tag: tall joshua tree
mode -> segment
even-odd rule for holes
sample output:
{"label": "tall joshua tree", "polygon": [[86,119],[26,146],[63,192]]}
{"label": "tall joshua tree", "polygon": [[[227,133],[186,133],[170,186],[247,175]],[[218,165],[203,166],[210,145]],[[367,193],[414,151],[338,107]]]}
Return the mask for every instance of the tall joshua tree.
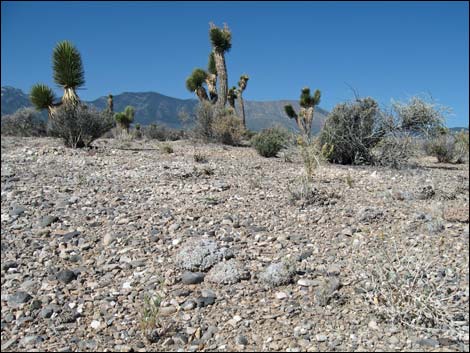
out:
{"label": "tall joshua tree", "polygon": [[108,104],[108,112],[113,113],[113,107],[114,109],[113,100],[113,96],[114,95],[110,94],[109,93],[107,102]]}
{"label": "tall joshua tree", "polygon": [[312,123],[313,119],[315,106],[319,105],[321,94],[321,92],[317,89],[312,96],[310,93],[310,88],[306,87],[302,89],[300,99],[300,111],[298,115],[290,104],[284,107],[285,111],[289,118],[295,119],[298,126],[302,133],[306,137],[308,142],[310,141]]}
{"label": "tall joshua tree", "polygon": [[228,81],[226,65],[225,60],[225,53],[229,51],[231,47],[231,33],[227,25],[225,23],[223,29],[219,28],[212,23],[210,23],[209,35],[212,46],[212,50],[214,58],[216,69],[217,74],[219,78],[219,84],[218,99],[216,104],[224,108],[227,102],[228,88]]}
{"label": "tall joshua tree", "polygon": [[207,73],[203,69],[197,68],[193,70],[191,75],[187,78],[186,83],[186,88],[191,92],[195,92],[201,102],[209,100],[208,99],[207,91],[203,85],[206,81],[207,77]]}
{"label": "tall joshua tree", "polygon": [[240,113],[244,128],[246,129],[246,121],[245,114],[243,97],[243,93],[246,88],[248,80],[249,80],[249,76],[243,74],[238,82],[237,98],[239,99],[240,109]]}
{"label": "tall joshua tree", "polygon": [[85,81],[84,76],[84,71],[80,53],[72,43],[68,41],[62,41],[57,44],[53,52],[53,75],[55,83],[63,87],[64,91],[62,102],[66,104],[77,105],[80,101],[76,93],[76,89],[84,85]]}

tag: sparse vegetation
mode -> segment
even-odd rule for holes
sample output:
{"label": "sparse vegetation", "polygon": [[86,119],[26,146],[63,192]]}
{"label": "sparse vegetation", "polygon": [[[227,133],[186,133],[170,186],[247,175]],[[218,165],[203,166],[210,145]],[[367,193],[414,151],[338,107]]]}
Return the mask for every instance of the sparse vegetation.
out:
{"label": "sparse vegetation", "polygon": [[194,161],[197,163],[207,163],[207,158],[204,154],[196,152],[194,152],[193,157]]}
{"label": "sparse vegetation", "polygon": [[31,136],[46,136],[46,123],[42,120],[37,111],[31,108],[22,108],[10,115],[3,116],[1,120],[1,135],[22,136],[26,137]]}

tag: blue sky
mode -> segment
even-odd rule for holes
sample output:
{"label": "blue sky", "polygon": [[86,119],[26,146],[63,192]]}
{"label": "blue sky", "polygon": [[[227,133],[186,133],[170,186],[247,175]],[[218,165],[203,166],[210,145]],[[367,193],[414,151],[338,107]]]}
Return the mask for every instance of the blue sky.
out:
{"label": "blue sky", "polygon": [[86,74],[86,85],[79,93],[83,100],[91,100],[110,93],[117,94],[126,91],[153,91],[179,98],[194,98],[185,88],[185,80],[194,67],[206,67],[210,44],[208,38],[208,24],[211,20],[220,26],[226,21],[232,31],[232,49],[226,56],[230,85],[236,84],[240,75],[246,73],[251,77],[244,97],[250,100],[298,99],[301,87],[308,86],[322,91],[321,107],[330,111],[337,103],[353,98],[351,86],[362,96],[374,96],[381,104],[389,105],[391,99],[404,100],[415,94],[430,93],[439,103],[453,107],[454,113],[448,120],[448,126],[468,126],[469,108],[469,6],[467,2],[201,2],[27,2],[1,1],[1,84],[17,87],[27,92],[35,82],[50,84],[60,96],[61,92],[52,80],[51,58],[53,48],[59,40],[71,40],[81,52]]}

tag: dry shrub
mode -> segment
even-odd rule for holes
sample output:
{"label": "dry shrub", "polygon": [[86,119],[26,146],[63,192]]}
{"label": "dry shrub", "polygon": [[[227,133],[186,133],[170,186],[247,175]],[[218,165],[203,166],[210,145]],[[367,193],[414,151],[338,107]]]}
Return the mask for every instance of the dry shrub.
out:
{"label": "dry shrub", "polygon": [[217,142],[228,145],[239,145],[241,141],[242,137],[244,133],[244,128],[241,119],[234,115],[229,114],[225,115],[226,114],[217,117],[213,122],[212,128],[214,136]]}
{"label": "dry shrub", "polygon": [[66,146],[74,148],[90,146],[93,141],[103,136],[108,131],[114,127],[115,123],[113,116],[106,111],[101,112],[81,104],[76,105],[78,106],[64,105],[58,108],[48,122],[48,132],[51,136],[61,138]]}
{"label": "dry shrub", "polygon": [[20,136],[26,137],[33,136],[46,136],[46,125],[45,120],[41,119],[40,114],[35,110],[31,108],[22,108],[12,114],[1,117],[1,135]]}

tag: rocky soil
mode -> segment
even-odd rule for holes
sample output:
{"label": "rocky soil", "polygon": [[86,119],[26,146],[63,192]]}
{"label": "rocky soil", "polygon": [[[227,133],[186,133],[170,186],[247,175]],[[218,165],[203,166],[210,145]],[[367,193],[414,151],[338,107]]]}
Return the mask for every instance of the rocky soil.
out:
{"label": "rocky soil", "polygon": [[[251,148],[214,145],[195,145],[187,141],[170,142],[175,153],[165,153],[161,143],[135,141],[124,146],[115,140],[98,140],[92,150],[69,150],[54,139],[1,138],[1,348],[6,351],[262,351],[469,351],[469,166],[438,164],[432,159],[421,159],[416,167],[399,171],[379,168],[327,165],[317,171],[314,192],[308,197],[293,197],[304,171],[299,159],[262,158]],[[194,161],[194,152],[206,156],[206,164]]]}

